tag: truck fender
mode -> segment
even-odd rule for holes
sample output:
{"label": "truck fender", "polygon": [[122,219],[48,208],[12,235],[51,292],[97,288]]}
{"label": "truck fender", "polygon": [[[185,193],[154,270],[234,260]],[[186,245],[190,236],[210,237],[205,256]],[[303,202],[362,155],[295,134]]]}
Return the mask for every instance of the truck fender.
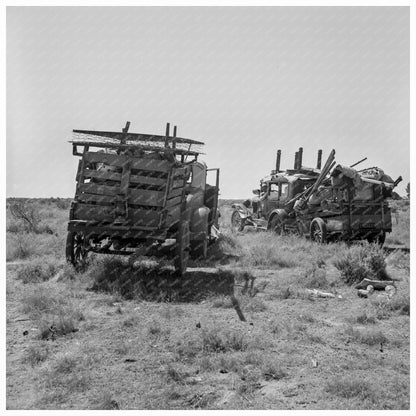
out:
{"label": "truck fender", "polygon": [[283,221],[288,217],[288,216],[287,212],[283,209],[275,209],[269,214],[268,223],[268,229],[270,229],[270,226],[271,222],[276,215]]}
{"label": "truck fender", "polygon": [[208,218],[210,210],[205,205],[196,209],[192,213],[190,225],[191,240],[203,240],[207,238],[208,224]]}
{"label": "truck fender", "polygon": [[240,217],[243,219],[244,219],[248,218],[251,214],[251,213],[243,204],[239,204],[232,204],[232,208],[239,213]]}

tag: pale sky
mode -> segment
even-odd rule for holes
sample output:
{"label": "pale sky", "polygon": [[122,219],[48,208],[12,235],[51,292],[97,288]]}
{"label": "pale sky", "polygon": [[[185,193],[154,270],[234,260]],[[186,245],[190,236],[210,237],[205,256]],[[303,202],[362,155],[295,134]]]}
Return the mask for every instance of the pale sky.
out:
{"label": "pale sky", "polygon": [[231,7],[227,8],[59,7],[7,7],[7,197],[74,197],[77,160],[69,143],[72,129],[120,130],[129,119],[132,132],[163,134],[166,122],[178,124],[178,135],[206,142],[204,159],[210,167],[221,168],[220,187],[221,198],[247,198],[274,166],[276,150],[282,148],[282,167],[293,168],[294,152],[302,145],[304,149],[304,165],[315,166],[317,149],[323,149],[323,161],[334,147],[338,163],[349,165],[364,157],[369,159],[359,167],[379,166],[395,179],[401,174],[405,180],[397,189],[402,195],[410,177],[409,122],[409,7]]}

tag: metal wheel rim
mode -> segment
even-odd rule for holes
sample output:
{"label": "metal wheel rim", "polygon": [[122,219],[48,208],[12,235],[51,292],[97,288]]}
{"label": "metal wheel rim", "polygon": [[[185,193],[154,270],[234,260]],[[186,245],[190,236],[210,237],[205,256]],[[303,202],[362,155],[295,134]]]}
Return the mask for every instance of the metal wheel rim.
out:
{"label": "metal wheel rim", "polygon": [[84,235],[80,233],[76,233],[74,237],[74,257],[75,263],[84,263],[86,259],[88,252],[86,245],[85,237]]}
{"label": "metal wheel rim", "polygon": [[281,221],[277,218],[273,220],[272,225],[272,231],[279,235],[281,235],[283,232],[283,227]]}
{"label": "metal wheel rim", "polygon": [[313,239],[314,241],[321,242],[322,240],[322,231],[318,224],[314,224],[313,227],[312,231]]}
{"label": "metal wheel rim", "polygon": [[242,221],[242,220],[239,214],[235,211],[232,218],[232,224],[233,228],[237,229],[237,230],[241,227]]}

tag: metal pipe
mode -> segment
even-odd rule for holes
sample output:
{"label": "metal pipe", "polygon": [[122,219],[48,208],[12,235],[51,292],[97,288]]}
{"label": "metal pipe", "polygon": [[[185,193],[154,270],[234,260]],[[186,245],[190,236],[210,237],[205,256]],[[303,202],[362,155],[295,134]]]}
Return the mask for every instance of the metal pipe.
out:
{"label": "metal pipe", "polygon": [[281,154],[281,150],[279,150],[281,149],[277,150],[276,163],[276,173],[280,172],[280,168]]}
{"label": "metal pipe", "polygon": [[320,149],[318,150],[317,165],[317,169],[321,169],[322,157],[322,149]]}
{"label": "metal pipe", "polygon": [[350,168],[354,167],[359,164],[368,159],[367,158],[366,156],[365,158],[364,158],[361,160],[349,166],[352,167]]}
{"label": "metal pipe", "polygon": [[167,123],[166,127],[165,142],[165,147],[168,147],[168,142],[170,130],[170,123]]}
{"label": "metal pipe", "polygon": [[303,148],[301,147],[300,146],[298,153],[298,165],[297,169],[301,169],[302,167],[303,152]]}
{"label": "metal pipe", "polygon": [[176,148],[176,143],[177,131],[177,127],[175,124],[173,131],[173,135],[172,148],[176,149],[174,148]]}

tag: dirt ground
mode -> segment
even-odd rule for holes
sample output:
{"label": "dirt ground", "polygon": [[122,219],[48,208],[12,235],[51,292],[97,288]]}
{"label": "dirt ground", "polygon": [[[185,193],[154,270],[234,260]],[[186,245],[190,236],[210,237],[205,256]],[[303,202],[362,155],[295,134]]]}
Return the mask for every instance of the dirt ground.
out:
{"label": "dirt ground", "polygon": [[[7,265],[7,409],[410,409],[409,314],[405,304],[393,303],[380,291],[367,298],[358,298],[356,289],[343,283],[332,259],[340,248],[332,245],[324,249],[323,262],[319,270],[297,260],[299,255],[315,253],[316,245],[248,231],[226,239],[221,248],[225,254],[222,261],[215,260],[218,248],[210,247],[211,262],[193,263],[183,282],[173,282],[157,268],[145,274],[139,265],[134,269],[120,263],[119,275],[129,278],[118,285],[107,286],[97,277],[99,262],[83,273],[71,274],[67,266],[60,264],[49,280],[23,282],[21,268],[32,263],[37,256],[9,261]],[[408,257],[393,253],[387,260],[387,273],[396,280],[397,298],[409,290]],[[255,249],[270,242],[286,249],[285,263],[266,261]],[[307,288],[332,292],[335,298],[317,298],[308,293]],[[241,321],[232,303],[234,294],[246,321]],[[243,261],[239,250],[246,250],[250,245],[250,263]],[[134,296],[126,296],[131,286],[136,291]],[[67,328],[64,334],[57,333],[57,328]]]}

